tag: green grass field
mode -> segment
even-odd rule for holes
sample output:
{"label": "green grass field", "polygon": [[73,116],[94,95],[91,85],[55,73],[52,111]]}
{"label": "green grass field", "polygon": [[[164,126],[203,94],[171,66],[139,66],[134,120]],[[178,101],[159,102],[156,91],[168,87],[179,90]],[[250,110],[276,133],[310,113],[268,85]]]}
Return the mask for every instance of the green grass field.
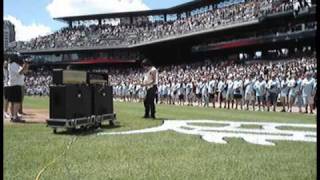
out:
{"label": "green grass field", "polygon": [[[144,179],[148,180],[159,179],[179,179],[183,180],[206,179],[220,179],[253,180],[266,179],[270,180],[303,179],[316,179],[316,143],[276,141],[277,146],[263,146],[250,144],[240,139],[228,139],[228,144],[220,144],[208,143],[197,136],[181,134],[170,131],[136,135],[98,136],[94,133],[83,135],[53,134],[51,129],[44,124],[4,124],[4,179],[21,180],[35,179],[40,170],[58,156],[64,152],[70,141],[77,137],[76,141],[69,148],[63,156],[43,172],[40,179],[49,180],[74,180],[137,179]],[[121,131],[146,128],[160,125],[163,119],[190,119],[195,120],[199,119],[245,121],[283,122],[316,124],[316,116],[312,115],[264,112],[251,112],[232,110],[214,110],[210,108],[188,107],[175,107],[167,105],[158,105],[157,110],[158,120],[146,120],[141,118],[143,114],[143,105],[135,103],[123,103],[115,102],[115,110],[121,126],[113,129],[104,128],[103,132]],[[35,98],[25,97],[25,108],[48,109],[48,98]]]}

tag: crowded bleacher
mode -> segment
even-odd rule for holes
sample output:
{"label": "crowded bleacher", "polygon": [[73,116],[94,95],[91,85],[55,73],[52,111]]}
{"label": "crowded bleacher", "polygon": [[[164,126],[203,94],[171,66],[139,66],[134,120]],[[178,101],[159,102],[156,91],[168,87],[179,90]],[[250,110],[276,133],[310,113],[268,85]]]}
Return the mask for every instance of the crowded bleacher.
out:
{"label": "crowded bleacher", "polygon": [[22,50],[37,50],[61,48],[94,47],[108,46],[108,47],[133,45],[169,37],[175,37],[195,32],[217,28],[232,24],[247,22],[252,20],[256,20],[263,16],[270,14],[289,11],[294,9],[293,1],[281,0],[272,1],[266,0],[250,0],[239,2],[236,4],[222,5],[210,8],[187,17],[182,17],[172,21],[142,21],[130,24],[123,24],[113,25],[108,23],[104,23],[100,25],[95,24],[87,25],[81,25],[64,28],[52,34],[33,39],[29,42],[22,42],[17,49]]}

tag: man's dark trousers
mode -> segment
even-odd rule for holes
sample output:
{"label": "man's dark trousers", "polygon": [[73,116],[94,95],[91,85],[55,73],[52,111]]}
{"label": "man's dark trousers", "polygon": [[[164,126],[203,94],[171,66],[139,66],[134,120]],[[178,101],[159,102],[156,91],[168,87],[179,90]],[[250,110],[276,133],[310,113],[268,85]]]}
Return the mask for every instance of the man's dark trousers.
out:
{"label": "man's dark trousers", "polygon": [[157,86],[155,84],[154,86],[148,89],[147,92],[146,96],[144,100],[145,112],[145,117],[150,117],[149,114],[150,110],[151,112],[151,117],[154,118],[155,116],[155,103],[154,101],[156,97]]}

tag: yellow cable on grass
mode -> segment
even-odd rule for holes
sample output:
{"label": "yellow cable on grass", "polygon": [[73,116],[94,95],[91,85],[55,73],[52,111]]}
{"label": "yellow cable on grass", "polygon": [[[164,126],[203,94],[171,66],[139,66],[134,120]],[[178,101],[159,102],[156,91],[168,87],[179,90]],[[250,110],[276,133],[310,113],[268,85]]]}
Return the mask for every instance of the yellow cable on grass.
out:
{"label": "yellow cable on grass", "polygon": [[76,135],[69,143],[67,147],[63,152],[63,153],[58,156],[55,158],[42,169],[41,170],[37,175],[35,180],[39,180],[42,173],[51,165],[55,163],[57,159],[58,159],[65,154],[72,144],[76,141],[77,137]]}

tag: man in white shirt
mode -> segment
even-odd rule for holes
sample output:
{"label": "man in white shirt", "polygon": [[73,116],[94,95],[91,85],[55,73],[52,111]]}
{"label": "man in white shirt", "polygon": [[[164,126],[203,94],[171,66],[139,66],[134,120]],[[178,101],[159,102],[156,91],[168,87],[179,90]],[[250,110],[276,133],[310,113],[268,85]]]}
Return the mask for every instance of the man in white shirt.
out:
{"label": "man in white shirt", "polygon": [[315,80],[312,78],[310,73],[308,72],[306,73],[306,77],[302,82],[302,93],[303,103],[305,107],[305,113],[308,113],[308,105],[310,108],[310,112],[312,115],[313,111],[314,98],[315,92]]}
{"label": "man in white shirt", "polygon": [[143,83],[143,87],[144,85],[147,89],[147,93],[144,102],[145,109],[145,113],[144,118],[149,118],[150,113],[151,111],[151,118],[153,119],[157,118],[155,116],[156,111],[155,104],[154,100],[155,101],[157,89],[158,79],[158,71],[152,64],[149,60],[145,59],[142,61],[142,65],[147,71],[144,78]]}
{"label": "man in white shirt", "polygon": [[22,99],[22,94],[21,90],[22,90],[21,86],[24,85],[24,78],[23,74],[27,72],[28,68],[29,65],[25,63],[21,66],[18,64],[22,64],[21,60],[18,56],[14,56],[10,58],[8,67],[9,81],[8,79],[9,92],[8,101],[12,103],[10,110],[11,112],[11,121],[16,122],[25,122],[19,118],[21,117],[18,117],[18,113]]}

